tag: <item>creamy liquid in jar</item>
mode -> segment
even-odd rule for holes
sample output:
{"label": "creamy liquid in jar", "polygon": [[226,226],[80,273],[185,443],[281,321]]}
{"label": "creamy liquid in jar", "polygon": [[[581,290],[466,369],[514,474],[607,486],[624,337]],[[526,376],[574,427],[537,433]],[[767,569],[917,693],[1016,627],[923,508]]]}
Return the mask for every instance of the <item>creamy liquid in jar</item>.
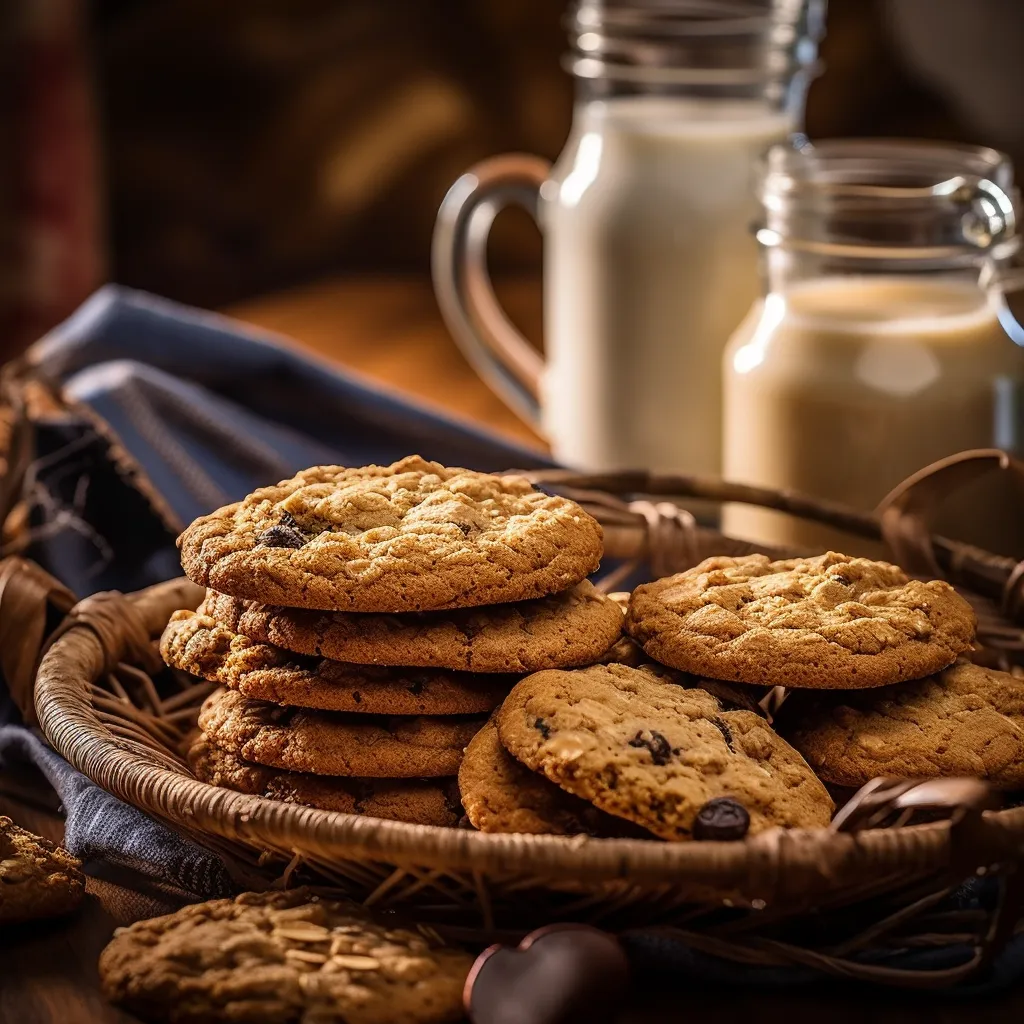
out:
{"label": "creamy liquid in jar", "polygon": [[[884,276],[828,277],[796,284],[759,302],[736,331],[724,356],[724,471],[728,480],[796,490],[870,511],[899,482],[927,464],[966,449],[996,447],[1019,451],[1024,352],[1009,339],[979,286],[944,278]],[[979,483],[945,506],[932,523],[937,532],[979,543],[991,550],[1017,553],[1024,531],[1013,511],[1020,501],[1004,482]],[[723,530],[746,539],[818,548],[850,546],[848,536],[771,512],[736,505],[725,508]]]}
{"label": "creamy liquid in jar", "polygon": [[545,323],[548,364],[543,383],[544,427],[558,461],[589,470],[636,468],[718,475],[721,467],[721,356],[729,336],[760,293],[757,246],[749,229],[759,210],[754,190],[758,158],[768,146],[785,138],[793,128],[790,118],[763,103],[639,96],[590,103],[578,111],[572,135],[541,194],[540,215],[545,237]]}

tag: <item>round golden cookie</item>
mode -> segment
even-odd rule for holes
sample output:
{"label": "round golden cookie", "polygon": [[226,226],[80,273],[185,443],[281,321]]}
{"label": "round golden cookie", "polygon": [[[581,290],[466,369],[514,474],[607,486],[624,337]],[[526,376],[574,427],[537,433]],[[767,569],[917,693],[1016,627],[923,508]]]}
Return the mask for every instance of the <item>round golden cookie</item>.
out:
{"label": "round golden cookie", "polygon": [[199,729],[218,746],[256,764],[321,775],[375,778],[430,778],[456,775],[465,747],[485,720],[476,716],[427,717],[372,716],[315,711],[250,700],[233,690],[223,688],[208,696],[199,713]]}
{"label": "round golden cookie", "polygon": [[758,716],[748,711],[726,711],[707,691],[686,688],[643,670],[615,664],[568,671],[547,671],[531,675],[518,683],[496,714],[501,743],[514,757],[571,793],[609,813],[629,819],[667,840],[692,839],[695,819],[706,803],[726,797],[740,803],[748,815],[751,835],[772,827],[826,827],[834,806],[825,789],[801,756]]}
{"label": "round golden cookie", "polygon": [[518,677],[514,676],[358,665],[295,654],[264,643],[256,643],[206,615],[181,610],[173,615],[161,638],[161,653],[167,664],[238,691],[248,698],[321,710],[384,715],[452,715],[488,712],[499,704]]}
{"label": "round golden cookie", "polygon": [[334,777],[281,770],[248,762],[227,750],[218,747],[200,734],[191,745],[187,758],[196,778],[213,785],[245,793],[335,812],[356,814],[416,824],[456,827],[463,816],[454,779],[365,779]]}
{"label": "round golden cookie", "polygon": [[85,879],[79,861],[47,840],[17,826],[9,817],[0,816],[0,926],[9,925],[71,913],[80,903],[85,891]]}
{"label": "round golden cookie", "polygon": [[388,467],[314,467],[194,521],[179,538],[182,564],[190,579],[220,592],[268,604],[317,609],[365,612],[402,612],[456,608],[526,600],[565,590],[597,569],[602,552],[601,526],[573,501],[537,491],[524,477],[486,474],[442,466],[412,455]]}
{"label": "round golden cookie", "polygon": [[529,770],[502,747],[493,717],[476,735],[467,748],[459,771],[458,782],[463,806],[470,823],[481,832],[620,837],[654,837],[629,822],[599,810],[591,804],[563,790],[540,774]]}
{"label": "round golden cookie", "polygon": [[99,958],[99,970],[106,998],[145,1020],[182,1024],[284,1024],[340,1022],[347,1024],[445,1024],[462,1020],[462,990],[473,958],[465,952],[442,945],[429,933],[399,927],[393,920],[378,920],[354,902],[322,899],[303,889],[244,894],[236,898],[189,905],[167,916],[142,921],[118,930]]}
{"label": "round golden cookie", "polygon": [[972,607],[945,582],[910,580],[897,566],[830,552],[819,557],[774,561],[763,555],[709,558],[691,570],[638,587],[631,596],[626,629],[650,656],[677,669],[714,678],[759,685],[837,689],[873,687],[928,675],[944,668],[972,646],[976,620]]}
{"label": "round golden cookie", "polygon": [[978,777],[1002,786],[1024,786],[1024,681],[1009,674],[962,661],[935,676],[866,692],[823,695],[806,703],[792,700],[781,723],[788,738],[827,783],[858,788],[880,775],[909,778]]}
{"label": "round golden cookie", "polygon": [[399,615],[313,611],[256,604],[210,591],[199,610],[251,638],[296,652],[360,664],[431,667],[468,672],[521,674],[551,667],[571,667],[594,663],[622,636],[623,614],[618,605],[601,594],[587,579],[568,590],[529,601],[439,612],[409,613]]}

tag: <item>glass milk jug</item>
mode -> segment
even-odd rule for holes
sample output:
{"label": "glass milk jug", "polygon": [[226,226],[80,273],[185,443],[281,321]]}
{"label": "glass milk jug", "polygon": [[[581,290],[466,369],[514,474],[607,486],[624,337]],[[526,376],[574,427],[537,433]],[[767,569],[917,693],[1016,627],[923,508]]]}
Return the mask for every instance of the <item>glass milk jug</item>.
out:
{"label": "glass milk jug", "polygon": [[[757,248],[748,229],[757,212],[755,187],[757,163],[767,148],[798,130],[823,28],[824,0],[582,0],[572,11],[569,67],[576,79],[576,102],[570,136],[554,167],[535,157],[507,156],[485,162],[456,182],[440,212],[434,250],[434,280],[441,309],[454,336],[482,377],[549,440],[557,460],[594,471],[635,467],[719,475],[721,353],[730,334],[759,292]],[[516,202],[535,213],[544,236],[544,310],[546,361],[516,332],[497,306],[484,265],[487,231],[499,207]]]}
{"label": "glass milk jug", "polygon": [[[760,188],[765,215],[758,237],[763,246],[767,291],[732,337],[724,358],[724,473],[739,482],[791,489],[870,511],[902,480],[933,461],[974,447],[1022,451],[1023,337],[999,286],[1018,247],[1012,166],[1002,154],[988,149],[923,142],[857,140],[818,143],[801,151],[779,146],[768,155]],[[1020,554],[1024,532],[1010,481],[983,481],[939,510],[933,525],[938,532],[1009,554]],[[725,530],[753,540],[821,548],[847,542],[825,528],[786,519],[770,512],[736,506],[725,509]]]}

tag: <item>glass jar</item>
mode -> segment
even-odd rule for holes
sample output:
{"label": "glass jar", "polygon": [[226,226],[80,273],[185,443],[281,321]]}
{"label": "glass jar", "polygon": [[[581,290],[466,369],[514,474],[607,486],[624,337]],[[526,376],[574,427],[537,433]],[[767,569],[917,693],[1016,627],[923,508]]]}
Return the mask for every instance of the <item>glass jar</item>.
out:
{"label": "glass jar", "polygon": [[[439,303],[453,335],[482,376],[548,439],[559,462],[593,471],[635,467],[717,474],[720,467],[721,357],[727,339],[759,291],[757,248],[748,230],[756,211],[756,170],[764,150],[801,128],[806,87],[816,69],[817,42],[823,32],[824,0],[582,0],[571,10],[569,67],[576,80],[576,101],[569,139],[554,166],[523,156],[498,157],[479,165],[457,182],[440,210],[434,248],[434,279]],[[545,363],[497,309],[484,264],[486,233],[499,207],[512,201],[535,212],[544,236]]]}
{"label": "glass jar", "polygon": [[[1012,166],[1004,155],[989,149],[921,142],[854,140],[772,150],[765,161],[760,192],[765,217],[756,237],[762,243],[767,290],[732,336],[724,357],[724,476],[740,482],[791,489],[869,511],[907,476],[935,460],[972,448],[1021,449],[1024,340],[998,285],[1019,246]],[[941,508],[933,525],[939,532],[1011,554],[1024,554],[1024,530],[1010,495],[991,490],[1003,483],[982,482]],[[848,542],[828,529],[786,519],[771,512],[736,506],[725,509],[724,528],[751,540],[823,548]]]}

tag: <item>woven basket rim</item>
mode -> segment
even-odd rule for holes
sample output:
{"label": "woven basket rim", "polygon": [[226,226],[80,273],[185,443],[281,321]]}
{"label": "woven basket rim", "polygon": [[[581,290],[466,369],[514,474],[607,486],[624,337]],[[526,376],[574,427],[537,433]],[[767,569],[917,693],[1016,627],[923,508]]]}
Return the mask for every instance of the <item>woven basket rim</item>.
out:
{"label": "woven basket rim", "polygon": [[[153,756],[128,748],[100,719],[90,697],[91,678],[82,651],[97,665],[108,665],[127,657],[126,640],[119,634],[106,651],[86,612],[50,646],[40,665],[35,704],[43,732],[55,749],[88,778],[127,802],[179,827],[282,852],[301,850],[323,858],[368,857],[444,870],[468,870],[485,874],[532,874],[590,883],[627,880],[648,886],[673,884],[683,878],[756,894],[799,890],[805,880],[843,872],[845,867],[872,865],[876,872],[931,871],[947,869],[953,852],[948,821],[902,828],[840,833],[827,829],[772,830],[738,842],[666,843],[655,840],[488,834],[466,830],[404,823],[306,807],[219,788],[166,768]],[[991,863],[1024,838],[1024,808],[985,813],[987,843],[975,852],[978,866]],[[185,606],[183,581],[174,580],[125,597],[146,619],[152,636],[174,608]]]}

